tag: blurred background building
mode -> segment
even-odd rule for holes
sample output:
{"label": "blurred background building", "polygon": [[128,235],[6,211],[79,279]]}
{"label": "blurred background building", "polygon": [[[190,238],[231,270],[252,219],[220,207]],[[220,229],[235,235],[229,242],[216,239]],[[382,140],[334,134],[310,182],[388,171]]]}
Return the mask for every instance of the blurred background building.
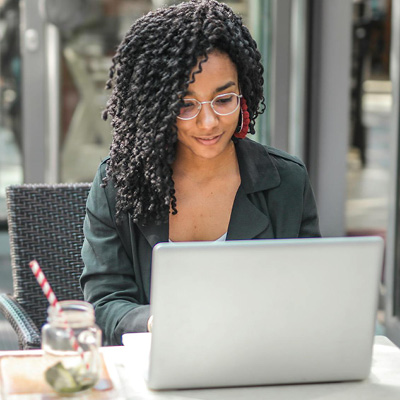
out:
{"label": "blurred background building", "polygon": [[[368,235],[377,234],[385,238],[387,247],[386,260],[382,273],[380,324],[393,341],[400,344],[400,256],[400,197],[398,181],[399,159],[399,115],[400,0],[231,0],[226,2],[243,17],[259,46],[265,68],[265,95],[268,110],[258,120],[256,140],[278,147],[302,158],[308,167],[320,213],[323,236]],[[7,231],[5,189],[8,185],[21,183],[90,182],[100,161],[107,155],[111,139],[111,126],[100,117],[108,96],[104,88],[113,52],[132,22],[145,13],[159,6],[179,2],[162,0],[0,0],[0,228],[0,290],[12,292]]]}

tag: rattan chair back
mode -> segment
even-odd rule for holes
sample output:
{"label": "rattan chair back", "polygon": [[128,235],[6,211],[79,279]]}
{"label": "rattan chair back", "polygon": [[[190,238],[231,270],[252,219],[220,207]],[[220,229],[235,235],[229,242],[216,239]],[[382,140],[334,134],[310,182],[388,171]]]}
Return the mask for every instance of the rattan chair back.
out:
{"label": "rattan chair back", "polygon": [[81,248],[83,241],[83,222],[85,214],[86,199],[91,185],[87,183],[79,184],[28,184],[11,186],[7,188],[8,219],[13,280],[14,297],[27,312],[39,330],[46,320],[48,303],[40,287],[36,281],[28,265],[31,260],[36,259],[41,267],[56,295],[58,300],[75,299],[84,300],[79,284],[79,280],[83,267],[81,256]]}

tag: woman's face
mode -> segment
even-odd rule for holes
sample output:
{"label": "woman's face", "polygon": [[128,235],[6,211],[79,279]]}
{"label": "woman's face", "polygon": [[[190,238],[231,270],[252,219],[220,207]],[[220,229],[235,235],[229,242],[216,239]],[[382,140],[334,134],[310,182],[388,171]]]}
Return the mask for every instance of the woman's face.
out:
{"label": "woman's face", "polygon": [[[215,158],[224,153],[232,145],[231,138],[238,124],[240,107],[230,115],[217,115],[212,109],[210,104],[202,104],[200,112],[196,117],[190,120],[183,120],[177,119],[176,123],[178,130],[178,151],[185,152],[189,155],[202,158],[209,159]],[[201,102],[206,101],[211,101],[218,95],[226,93],[234,93],[239,94],[239,88],[237,70],[235,66],[227,54],[217,51],[210,53],[206,62],[202,64],[202,72],[195,75],[195,82],[189,85],[187,94],[184,99],[195,99]],[[198,71],[198,65],[193,69]]]}

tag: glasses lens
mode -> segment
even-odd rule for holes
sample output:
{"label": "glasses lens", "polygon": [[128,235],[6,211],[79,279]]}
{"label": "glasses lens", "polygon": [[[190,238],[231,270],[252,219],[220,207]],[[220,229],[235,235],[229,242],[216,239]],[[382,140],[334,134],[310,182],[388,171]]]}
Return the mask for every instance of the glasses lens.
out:
{"label": "glasses lens", "polygon": [[228,94],[217,95],[212,102],[213,110],[214,108],[215,112],[221,115],[227,115],[233,113],[237,108],[239,104],[239,96],[233,93],[226,93]]}
{"label": "glasses lens", "polygon": [[198,112],[200,105],[196,100],[192,99],[184,99],[180,109],[179,116],[180,118],[185,119],[189,119],[195,117]]}

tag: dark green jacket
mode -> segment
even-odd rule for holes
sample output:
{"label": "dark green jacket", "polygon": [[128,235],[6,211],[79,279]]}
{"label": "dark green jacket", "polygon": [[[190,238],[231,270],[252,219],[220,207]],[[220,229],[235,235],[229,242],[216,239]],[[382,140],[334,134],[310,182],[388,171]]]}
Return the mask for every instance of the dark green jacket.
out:
{"label": "dark green jacket", "polygon": [[[94,304],[97,323],[103,331],[106,344],[121,344],[121,334],[128,332],[142,332],[147,330],[147,321],[150,314],[149,305],[152,248],[156,243],[168,241],[168,224],[141,226],[134,224],[127,214],[120,225],[115,224],[115,190],[110,182],[105,189],[99,186],[105,174],[106,165],[104,161],[100,166],[92,186],[87,202],[87,213],[84,225],[85,240],[82,250],[82,255],[85,266],[81,279],[85,299]],[[235,198],[227,234],[227,240],[311,237],[320,236],[316,205],[305,166],[301,161],[281,151],[261,145],[248,139],[234,140],[240,169],[241,183]]]}

